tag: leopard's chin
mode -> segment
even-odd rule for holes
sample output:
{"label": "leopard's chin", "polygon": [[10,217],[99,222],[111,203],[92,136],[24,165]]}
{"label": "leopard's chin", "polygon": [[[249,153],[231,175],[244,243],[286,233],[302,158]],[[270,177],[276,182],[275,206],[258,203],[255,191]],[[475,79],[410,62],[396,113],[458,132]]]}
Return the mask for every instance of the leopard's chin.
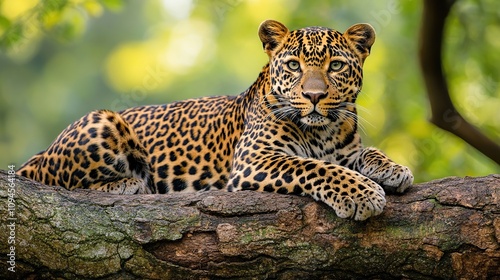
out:
{"label": "leopard's chin", "polygon": [[300,121],[303,124],[309,127],[323,127],[329,125],[332,121],[331,119],[325,116],[320,115],[319,113],[314,112],[301,118]]}

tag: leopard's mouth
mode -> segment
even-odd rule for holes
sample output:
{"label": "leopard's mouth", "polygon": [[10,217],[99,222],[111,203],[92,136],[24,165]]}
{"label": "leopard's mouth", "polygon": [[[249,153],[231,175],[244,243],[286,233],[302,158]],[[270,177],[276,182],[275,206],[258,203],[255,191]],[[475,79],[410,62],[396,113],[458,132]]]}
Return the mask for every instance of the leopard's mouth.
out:
{"label": "leopard's mouth", "polygon": [[301,117],[300,122],[305,125],[314,127],[315,126],[324,126],[329,124],[333,121],[327,116],[325,116],[321,114],[315,110],[305,116]]}

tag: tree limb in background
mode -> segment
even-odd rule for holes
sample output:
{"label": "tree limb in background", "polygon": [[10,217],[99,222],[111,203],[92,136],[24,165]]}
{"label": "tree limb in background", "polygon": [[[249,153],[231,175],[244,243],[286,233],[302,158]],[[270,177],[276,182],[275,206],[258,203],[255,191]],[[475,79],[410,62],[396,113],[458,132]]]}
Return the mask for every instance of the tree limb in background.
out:
{"label": "tree limb in background", "polygon": [[424,4],[422,22],[420,37],[420,53],[419,55],[421,67],[432,111],[431,122],[440,128],[450,132],[456,135],[494,161],[500,165],[500,146],[487,137],[471,124],[457,111],[450,98],[446,79],[444,76],[442,68],[442,53],[443,32],[446,18],[455,0],[440,1],[430,0],[424,0]]}

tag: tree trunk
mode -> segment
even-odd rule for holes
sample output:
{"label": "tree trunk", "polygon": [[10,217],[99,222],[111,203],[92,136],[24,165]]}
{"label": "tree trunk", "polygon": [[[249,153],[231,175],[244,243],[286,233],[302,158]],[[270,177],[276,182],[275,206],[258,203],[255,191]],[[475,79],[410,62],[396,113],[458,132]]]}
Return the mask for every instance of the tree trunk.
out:
{"label": "tree trunk", "polygon": [[203,192],[192,194],[148,195],[115,195],[83,190],[71,192],[64,189],[46,186],[0,171],[0,196],[3,202],[0,212],[7,224],[0,233],[1,270],[0,278],[9,279],[288,279],[500,279],[500,175],[475,178],[448,178],[416,185],[405,196],[387,196],[387,205],[384,213],[365,222],[358,222],[337,218],[332,210],[325,205],[304,197],[247,191],[234,193],[218,192]]}

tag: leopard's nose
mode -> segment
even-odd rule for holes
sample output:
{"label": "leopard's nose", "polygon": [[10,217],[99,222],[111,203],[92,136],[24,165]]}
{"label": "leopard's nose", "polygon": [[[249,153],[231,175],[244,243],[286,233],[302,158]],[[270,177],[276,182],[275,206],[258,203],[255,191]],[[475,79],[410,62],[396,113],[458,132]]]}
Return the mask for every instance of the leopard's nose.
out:
{"label": "leopard's nose", "polygon": [[321,99],[324,99],[327,95],[327,93],[325,92],[302,92],[302,94],[305,98],[309,99],[315,106]]}

